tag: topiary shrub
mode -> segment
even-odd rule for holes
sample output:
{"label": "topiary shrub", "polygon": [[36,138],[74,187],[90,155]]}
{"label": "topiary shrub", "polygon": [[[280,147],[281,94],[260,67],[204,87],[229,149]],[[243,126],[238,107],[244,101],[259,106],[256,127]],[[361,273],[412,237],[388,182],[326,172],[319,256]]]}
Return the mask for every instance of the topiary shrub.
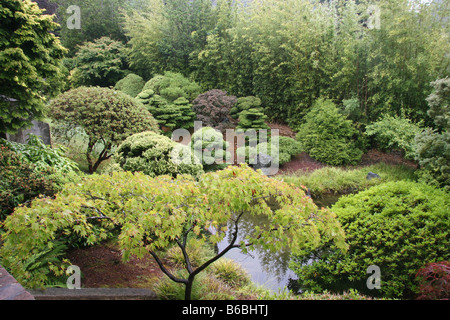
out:
{"label": "topiary shrub", "polygon": [[154,90],[148,89],[143,91],[137,96],[137,100],[143,104],[155,118],[162,129],[167,132],[176,129],[189,129],[194,128],[195,114],[192,110],[192,106],[187,99],[182,96],[172,102],[171,102],[159,95],[155,94]]}
{"label": "topiary shrub", "polygon": [[[80,128],[88,137],[87,149],[85,153],[90,173],[95,172],[98,168],[102,161],[109,159],[112,155],[112,148],[120,144],[126,138],[135,133],[147,131],[152,131],[159,132],[158,124],[148,110],[134,99],[122,92],[108,88],[92,87],[81,87],[66,92],[57,97],[50,105],[51,111],[51,117],[61,124],[55,129],[54,133],[63,138],[68,131]],[[93,149],[101,144],[102,150],[96,160],[92,159],[93,155]]]}
{"label": "topiary shrub", "polygon": [[292,138],[283,136],[279,136],[279,155],[280,165],[282,165],[286,163],[291,161],[293,156],[295,156],[303,152],[303,149],[299,141],[296,140]]}
{"label": "topiary shrub", "polygon": [[202,129],[195,131],[193,135],[192,135],[190,147],[197,158],[200,159],[203,166],[206,171],[216,170],[225,168],[232,155],[228,152],[229,143],[224,140],[222,133],[215,129],[210,127],[203,127]]}
{"label": "topiary shrub", "polygon": [[255,159],[258,154],[268,154],[271,158],[271,164],[277,166],[285,163],[289,161],[286,154],[281,154],[278,147],[270,142],[262,142],[255,145],[251,143],[241,147],[237,148],[236,152],[238,160],[245,159],[244,162],[250,164],[255,164]]}
{"label": "topiary shrub", "polygon": [[119,90],[131,96],[132,97],[136,97],[142,90],[145,84],[145,82],[143,78],[138,75],[131,73],[133,74],[129,74],[124,78],[118,81],[115,85],[115,89]]}
{"label": "topiary shrub", "polygon": [[256,129],[254,130],[263,129],[271,129],[265,122],[267,118],[261,106],[261,101],[259,98],[252,96],[246,97],[238,98],[236,106],[230,110],[230,114],[234,119],[238,118],[239,122],[237,126],[238,129]]}
{"label": "topiary shrub", "polygon": [[206,127],[211,127],[220,131],[223,133],[228,129],[235,128],[237,121],[230,115],[230,111],[237,102],[237,98],[234,96],[227,96],[227,92],[222,90],[214,89],[199,95],[193,102],[193,110],[197,116],[197,120],[202,121],[202,125]]}
{"label": "topiary shrub", "polygon": [[[153,132],[142,132],[128,137],[118,148],[114,157],[114,161],[119,165],[122,170],[134,172],[141,172],[152,177],[163,175],[168,175],[174,177],[181,174],[189,174],[193,176],[198,176],[203,173],[202,165],[192,157],[190,163],[179,163],[172,158],[172,152],[176,146],[183,147],[167,137]],[[184,147],[185,152],[189,152],[188,148]]]}
{"label": "topiary shrub", "polygon": [[169,102],[173,102],[179,98],[182,97],[186,98],[189,102],[193,101],[201,92],[201,87],[196,83],[183,76],[182,74],[168,71],[163,74],[165,75],[157,75],[148,81],[144,86],[143,91],[149,90],[153,90],[155,94],[160,96],[165,99]]}
{"label": "topiary shrub", "polygon": [[321,162],[331,165],[340,165],[355,164],[359,162],[363,153],[357,146],[356,138],[358,134],[358,130],[354,128],[352,121],[346,120],[334,103],[330,100],[318,99],[315,103],[310,112],[306,115],[304,124],[300,126],[296,139],[300,142],[305,152],[308,152],[311,157]]}
{"label": "topiary shrub", "polygon": [[[340,292],[353,288],[373,296],[380,295],[391,298],[412,298],[419,292],[414,276],[427,262],[448,260],[450,256],[448,248],[448,231],[450,227],[449,212],[449,196],[445,191],[427,185],[409,181],[397,181],[378,185],[354,195],[342,197],[331,209],[337,216],[345,231],[349,249],[348,254],[343,254],[324,242],[319,250],[310,251],[301,257],[297,256],[296,260],[291,266],[299,278],[298,283],[305,289],[316,291],[328,290]],[[381,271],[381,290],[368,290],[366,284],[368,277],[367,270],[370,265],[377,265]]]}
{"label": "topiary shrub", "polygon": [[443,299],[447,300],[450,299],[450,261],[440,261],[442,262],[430,263],[419,270],[416,275],[416,279],[419,284],[419,296],[416,298],[419,300],[438,300]]}

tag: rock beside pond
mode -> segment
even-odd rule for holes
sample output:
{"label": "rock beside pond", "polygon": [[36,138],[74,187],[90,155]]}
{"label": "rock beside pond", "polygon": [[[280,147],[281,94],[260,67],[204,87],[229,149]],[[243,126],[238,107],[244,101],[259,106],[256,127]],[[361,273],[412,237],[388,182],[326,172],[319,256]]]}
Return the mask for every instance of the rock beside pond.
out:
{"label": "rock beside pond", "polygon": [[252,166],[254,170],[258,170],[261,169],[261,170],[265,175],[269,175],[271,171],[272,161],[272,157],[266,154],[260,153],[262,154],[257,154],[254,160],[254,164]]}
{"label": "rock beside pond", "polygon": [[382,178],[377,174],[372,172],[369,172],[367,176],[367,180],[378,179]]}

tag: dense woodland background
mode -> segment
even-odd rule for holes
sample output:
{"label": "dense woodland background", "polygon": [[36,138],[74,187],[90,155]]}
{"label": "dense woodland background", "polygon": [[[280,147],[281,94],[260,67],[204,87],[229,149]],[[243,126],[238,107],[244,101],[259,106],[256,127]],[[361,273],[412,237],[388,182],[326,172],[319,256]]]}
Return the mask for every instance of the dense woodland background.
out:
{"label": "dense woodland background", "polygon": [[[105,36],[123,43],[127,58],[124,68],[143,76],[145,80],[165,71],[179,72],[197,82],[206,90],[218,88],[237,96],[257,96],[262,99],[266,114],[271,118],[287,123],[294,127],[298,126],[316,99],[323,97],[330,98],[363,124],[376,120],[383,114],[403,116],[430,126],[435,126],[427,114],[428,106],[425,99],[432,91],[431,82],[447,76],[449,69],[448,40],[448,2],[410,0],[353,1],[265,0],[261,1],[197,0],[190,1],[176,0],[137,0],[133,1],[101,0],[70,1],[64,0],[36,1],[51,13],[56,12],[56,19],[62,26],[57,32],[64,46],[69,49],[68,59],[75,55],[78,45]],[[82,14],[82,30],[68,30],[65,23],[69,15],[65,11],[71,4],[80,5]],[[368,8],[374,5],[380,10],[380,28],[372,28],[367,23],[377,15]]]}

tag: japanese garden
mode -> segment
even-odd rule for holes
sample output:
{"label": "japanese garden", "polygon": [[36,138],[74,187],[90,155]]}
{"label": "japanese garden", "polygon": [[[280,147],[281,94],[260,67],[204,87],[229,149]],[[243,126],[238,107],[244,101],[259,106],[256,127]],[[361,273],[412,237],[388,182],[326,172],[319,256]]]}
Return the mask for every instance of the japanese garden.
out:
{"label": "japanese garden", "polygon": [[[72,265],[81,269],[81,288],[149,288],[161,300],[435,300],[450,299],[450,88],[449,1],[435,0],[109,0],[0,0],[0,265],[26,289],[66,288]],[[49,128],[48,139],[32,130],[40,123]],[[275,286],[267,285],[275,277]]]}

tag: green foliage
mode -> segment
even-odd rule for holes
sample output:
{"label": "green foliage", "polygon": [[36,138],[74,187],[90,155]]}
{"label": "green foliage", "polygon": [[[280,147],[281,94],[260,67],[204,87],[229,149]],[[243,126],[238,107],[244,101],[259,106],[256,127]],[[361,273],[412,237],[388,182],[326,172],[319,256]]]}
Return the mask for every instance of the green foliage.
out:
{"label": "green foliage", "polygon": [[251,284],[251,277],[243,267],[235,261],[231,259],[224,258],[217,261],[211,265],[211,272],[217,277],[223,281],[227,284],[233,287],[237,286],[239,287],[243,287]]}
{"label": "green foliage", "polygon": [[0,220],[3,220],[8,214],[12,213],[13,209],[21,204],[26,204],[34,198],[40,196],[46,196],[51,197],[62,188],[65,183],[76,181],[79,171],[76,163],[65,157],[63,148],[53,148],[42,143],[40,139],[34,135],[30,135],[27,144],[15,143],[0,138],[1,155],[0,166],[1,166],[0,183]]}
{"label": "green foliage", "polygon": [[439,131],[449,131],[450,129],[450,78],[446,77],[445,79],[441,79],[431,83],[434,90],[426,100],[427,100],[429,107],[428,114],[433,121]]}
{"label": "green foliage", "polygon": [[[156,132],[159,131],[156,121],[152,116],[141,104],[137,103],[134,99],[122,92],[107,88],[93,87],[80,87],[66,92],[54,99],[51,104],[52,118],[61,123],[59,135],[76,128],[81,128],[88,137],[88,141],[86,153],[86,159],[89,166],[89,172],[92,173],[96,171],[101,162],[110,158],[112,149],[129,136],[135,133],[151,130]],[[92,158],[92,153],[95,146],[102,142],[103,149],[95,162]]]}
{"label": "green foliage", "polygon": [[0,73],[0,133],[15,133],[19,129],[29,126],[32,120],[46,117],[46,98],[56,95],[62,87],[62,77],[61,73],[62,61],[65,50],[52,32],[57,26],[51,16],[43,15],[37,4],[27,0],[1,1],[0,8],[0,63],[2,67]]}
{"label": "green foliage", "polygon": [[119,146],[114,157],[114,161],[118,164],[122,170],[134,172],[141,172],[152,177],[163,175],[168,175],[175,178],[179,175],[185,174],[189,174],[193,176],[198,176],[203,173],[202,165],[197,163],[193,157],[188,158],[189,161],[179,163],[176,152],[186,153],[189,156],[189,148],[176,143],[169,138],[153,132],[143,132],[131,136],[126,139]]}
{"label": "green foliage", "polygon": [[[236,96],[258,96],[262,101],[269,118],[282,120],[294,127],[298,126],[316,99],[326,95],[339,105],[350,101],[355,102],[350,119],[361,124],[374,121],[384,114],[404,114],[416,123],[423,119],[428,126],[427,108],[425,99],[432,89],[429,84],[432,80],[448,76],[448,25],[443,17],[448,16],[448,4],[436,1],[426,4],[419,0],[380,0],[375,4],[379,10],[369,14],[373,2],[367,1],[357,1],[263,0],[241,5],[236,1],[220,1],[217,6],[217,25],[206,38],[206,43],[201,50],[192,53],[190,62],[195,79],[209,88],[220,88]],[[377,26],[377,14],[381,13],[381,24]]]}
{"label": "green foliage", "polygon": [[115,84],[115,89],[119,90],[131,96],[132,97],[136,97],[142,90],[145,84],[145,82],[142,77],[139,76],[135,74],[131,73],[132,74],[129,74],[124,78],[119,81]]}
{"label": "green foliage", "polygon": [[[90,175],[81,183],[68,184],[54,199],[36,199],[29,208],[21,207],[5,221],[4,243],[0,250],[3,259],[2,263],[20,283],[28,288],[42,286],[48,278],[47,272],[34,273],[25,270],[25,262],[32,256],[52,247],[55,239],[65,240],[71,235],[92,244],[98,243],[108,237],[110,229],[119,230],[118,243],[126,262],[132,254],[141,257],[149,253],[161,263],[162,270],[174,281],[185,284],[187,293],[197,275],[232,248],[240,248],[246,252],[256,246],[275,251],[285,247],[294,254],[300,254],[306,248],[314,248],[322,241],[334,241],[337,247],[345,249],[344,235],[333,213],[327,209],[319,210],[303,191],[267,177],[244,165],[206,174],[197,182],[190,176],[180,176],[175,180],[167,176],[151,177],[142,173],[116,172],[110,175]],[[224,239],[226,227],[230,221],[232,226],[233,238],[228,248],[198,268],[191,268],[189,254],[185,256],[188,278],[179,278],[166,269],[157,253],[176,244],[185,252],[188,235],[194,235],[213,246]],[[268,219],[267,224],[257,226],[247,238],[237,241],[236,229],[243,214],[252,215],[265,215]],[[48,269],[53,273],[62,274],[68,261],[64,260],[59,263],[48,264]],[[217,230],[214,234],[206,236],[201,230]],[[190,299],[190,292],[185,296]]]}
{"label": "green foliage", "polygon": [[304,151],[309,153],[311,157],[324,163],[332,165],[355,164],[359,162],[363,153],[357,146],[355,139],[358,132],[354,127],[352,121],[347,119],[341,114],[336,106],[332,101],[328,100],[319,99],[314,104],[310,112],[305,116],[304,123],[298,128],[297,139],[301,144]]}
{"label": "green foliage", "polygon": [[[376,186],[355,195],[342,197],[331,209],[337,216],[345,231],[349,248],[348,254],[343,254],[335,250],[333,245],[324,243],[321,248],[298,258],[292,266],[298,276],[300,285],[313,291],[320,291],[326,289],[338,292],[351,288],[355,288],[370,295],[377,295],[372,291],[368,290],[366,286],[367,275],[366,271],[369,266],[376,265],[381,269],[381,289],[377,292],[385,297],[413,298],[417,288],[414,280],[417,270],[429,262],[448,260],[449,200],[448,195],[445,191],[411,181],[397,181]],[[306,263],[312,257],[312,263]]]}
{"label": "green foliage", "polygon": [[58,191],[52,179],[48,177],[56,172],[49,167],[43,170],[36,170],[35,166],[19,154],[6,145],[2,141],[0,144],[0,204],[0,221],[3,221],[18,205],[26,203],[32,199],[41,195],[52,196]]}
{"label": "green foliage", "polygon": [[414,159],[414,142],[415,136],[423,130],[419,126],[411,122],[408,118],[386,115],[377,121],[366,126],[366,136],[373,137],[377,147],[384,151],[388,151],[397,150],[401,151],[404,156],[409,159]]}
{"label": "green foliage", "polygon": [[210,127],[204,127],[199,130],[196,130],[192,136],[190,147],[193,153],[201,162],[206,171],[221,169],[225,168],[231,157],[229,150],[229,143],[224,140],[222,133],[215,129]]}
{"label": "green foliage", "polygon": [[[140,4],[144,1],[99,0],[50,0],[59,6],[56,12],[56,19],[60,26],[58,34],[61,38],[61,42],[69,51],[69,55],[73,56],[77,50],[78,46],[86,42],[91,42],[102,37],[109,37],[114,40],[124,42],[127,40],[123,28],[121,24],[122,20],[122,10],[127,10],[138,9]],[[73,12],[66,12],[70,5],[76,5],[80,7],[81,15],[81,29],[69,29],[67,25],[68,20],[72,17]]]}
{"label": "green foliage", "polygon": [[278,139],[279,147],[279,151],[280,165],[281,165],[290,161],[291,161],[292,157],[297,155],[303,152],[302,146],[301,146],[300,142],[292,138],[283,136],[279,136]]}
{"label": "green foliage", "polygon": [[430,108],[427,114],[432,118],[435,125],[438,129],[434,130],[430,128],[426,129],[415,137],[416,151],[416,159],[421,167],[420,175],[423,180],[428,183],[443,187],[448,188],[450,184],[450,136],[449,113],[449,91],[449,86],[450,80],[447,78],[432,82],[435,90],[427,99]]}
{"label": "green foliage", "polygon": [[150,89],[145,89],[136,97],[137,101],[141,102],[154,117],[162,128],[166,127],[171,130],[178,129],[189,129],[194,127],[195,114],[192,110],[192,106],[187,99],[182,96],[171,102],[159,95],[155,94],[154,90]]}
{"label": "green foliage", "polygon": [[102,37],[91,42],[87,42],[80,46],[73,59],[73,64],[74,68],[71,72],[70,81],[74,87],[85,86],[100,86],[104,87],[113,86],[122,78],[125,76],[127,67],[125,47],[121,42],[113,40],[108,37]]}
{"label": "green foliage", "polygon": [[251,96],[247,97],[238,98],[236,106],[230,110],[230,115],[235,118],[239,118],[239,122],[236,128],[241,129],[256,129],[254,130],[263,129],[271,129],[265,122],[267,118],[261,105],[261,100],[256,97]]}
{"label": "green foliage", "polygon": [[183,97],[192,102],[201,92],[201,87],[197,83],[190,80],[179,73],[169,72],[165,72],[164,75],[156,75],[145,84],[143,90],[147,90],[151,89],[158,95],[165,99],[169,102],[173,102],[179,98]]}
{"label": "green foliage", "polygon": [[[323,195],[329,193],[344,193],[360,191],[376,185],[388,182],[405,180],[416,181],[415,169],[405,166],[394,166],[382,163],[356,169],[348,169],[332,167],[326,167],[309,172],[298,172],[292,175],[284,175],[277,177],[287,183],[292,184],[297,187],[301,187],[305,189],[309,189],[313,198],[318,198]],[[369,172],[377,173],[381,178],[368,180],[367,176]]]}
{"label": "green foliage", "polygon": [[278,146],[271,141],[267,142],[261,142],[256,144],[251,141],[244,146],[237,148],[236,153],[239,161],[242,159],[245,163],[252,164],[256,164],[256,156],[259,154],[268,154],[271,158],[271,164],[276,166],[277,165],[281,165],[288,162],[290,158],[288,159],[286,153],[280,153]]}
{"label": "green foliage", "polygon": [[441,134],[433,130],[428,128],[415,137],[416,150],[416,158],[421,168],[419,175],[424,182],[435,185],[448,188],[450,185],[450,135],[449,130]]}
{"label": "green foliage", "polygon": [[160,73],[167,70],[180,72],[187,76],[190,72],[190,55],[200,50],[206,41],[207,34],[214,28],[216,17],[210,0],[195,0],[191,1],[177,0],[150,0],[146,9],[126,15],[125,22],[125,30],[130,39],[130,51],[132,66],[135,70],[145,76]]}
{"label": "green foliage", "polygon": [[42,170],[47,169],[50,167],[61,173],[68,173],[78,171],[77,164],[65,156],[65,147],[53,147],[45,144],[37,136],[30,134],[26,144],[17,143],[0,139],[0,143],[19,154],[35,166],[36,170]]}

